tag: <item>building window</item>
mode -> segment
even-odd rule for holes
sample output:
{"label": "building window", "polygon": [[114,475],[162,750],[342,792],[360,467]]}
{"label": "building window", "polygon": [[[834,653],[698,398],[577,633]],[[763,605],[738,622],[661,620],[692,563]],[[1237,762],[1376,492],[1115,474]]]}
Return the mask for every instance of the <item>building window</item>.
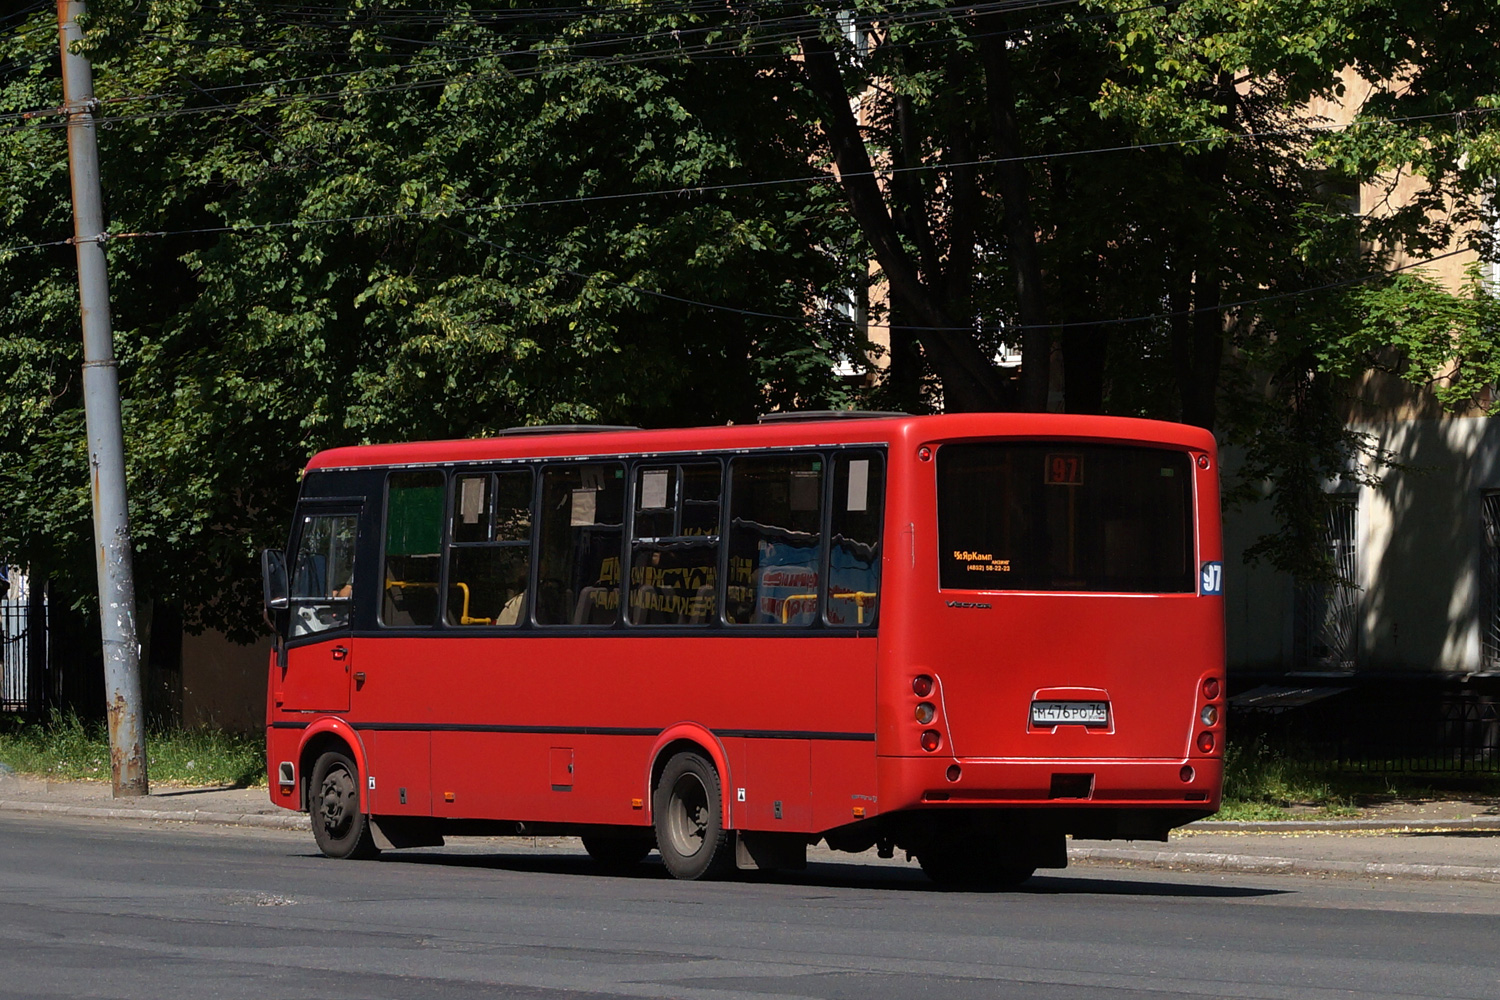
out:
{"label": "building window", "polygon": [[1482,670],[1487,671],[1500,671],[1500,491],[1487,491],[1481,496],[1484,539],[1484,580],[1482,624]]}
{"label": "building window", "polygon": [[1333,582],[1298,585],[1294,614],[1294,662],[1296,670],[1312,672],[1352,672],[1356,666],[1359,602],[1358,598],[1356,544],[1357,502],[1354,496],[1333,497],[1325,515],[1325,545],[1334,571],[1339,579]]}

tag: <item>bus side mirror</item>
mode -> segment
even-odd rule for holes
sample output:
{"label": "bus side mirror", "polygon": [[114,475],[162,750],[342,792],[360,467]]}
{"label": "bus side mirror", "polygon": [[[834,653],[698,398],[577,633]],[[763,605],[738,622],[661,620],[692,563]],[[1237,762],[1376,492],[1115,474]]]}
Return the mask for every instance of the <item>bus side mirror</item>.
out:
{"label": "bus side mirror", "polygon": [[284,553],[278,550],[266,549],[262,554],[263,589],[265,606],[268,612],[289,609],[289,587]]}

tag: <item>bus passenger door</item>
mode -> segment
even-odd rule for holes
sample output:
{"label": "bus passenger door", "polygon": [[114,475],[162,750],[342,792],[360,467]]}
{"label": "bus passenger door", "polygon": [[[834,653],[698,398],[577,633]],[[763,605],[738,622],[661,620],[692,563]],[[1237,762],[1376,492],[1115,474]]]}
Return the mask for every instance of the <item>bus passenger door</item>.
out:
{"label": "bus passenger door", "polygon": [[353,568],[359,513],[355,508],[303,510],[290,580],[290,623],[287,630],[285,655],[275,690],[279,708],[290,711],[347,712],[350,706],[350,682],[354,656],[351,625]]}

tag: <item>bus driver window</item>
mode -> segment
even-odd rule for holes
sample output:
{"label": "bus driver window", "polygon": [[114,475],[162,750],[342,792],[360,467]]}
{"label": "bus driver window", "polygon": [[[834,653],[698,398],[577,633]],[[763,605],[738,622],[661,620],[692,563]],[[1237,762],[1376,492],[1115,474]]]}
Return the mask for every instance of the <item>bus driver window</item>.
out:
{"label": "bus driver window", "polygon": [[353,565],[357,518],[354,514],[312,515],[305,517],[295,559],[289,595],[292,614],[291,637],[297,637],[348,627],[352,595]]}

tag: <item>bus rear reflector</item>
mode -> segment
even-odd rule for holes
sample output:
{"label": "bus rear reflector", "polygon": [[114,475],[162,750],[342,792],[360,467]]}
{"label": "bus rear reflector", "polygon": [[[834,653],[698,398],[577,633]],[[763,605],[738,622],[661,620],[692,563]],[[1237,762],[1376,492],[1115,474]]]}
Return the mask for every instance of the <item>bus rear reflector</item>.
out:
{"label": "bus rear reflector", "polygon": [[1195,777],[1195,771],[1193,767],[1189,765],[1184,765],[1180,770],[1180,778],[1182,782],[1189,783],[1193,781]]}

